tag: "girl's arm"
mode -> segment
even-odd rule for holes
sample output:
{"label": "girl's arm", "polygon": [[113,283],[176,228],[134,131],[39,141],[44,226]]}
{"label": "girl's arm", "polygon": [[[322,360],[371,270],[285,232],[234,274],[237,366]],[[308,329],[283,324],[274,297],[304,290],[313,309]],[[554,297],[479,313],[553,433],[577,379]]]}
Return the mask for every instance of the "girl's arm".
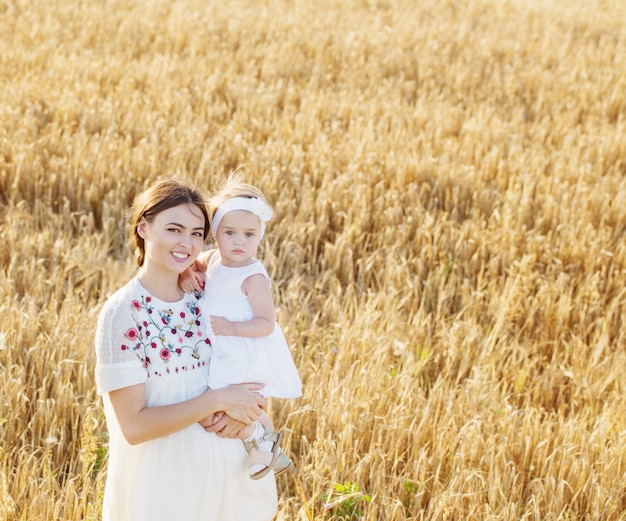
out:
{"label": "girl's arm", "polygon": [[255,316],[252,320],[240,322],[232,322],[223,317],[211,315],[211,327],[216,335],[227,336],[237,336],[251,338],[263,337],[271,334],[275,326],[275,310],[270,286],[265,276],[261,274],[255,274],[245,279],[242,285],[242,290],[247,296]]}
{"label": "girl's arm", "polygon": [[171,405],[148,407],[145,400],[145,384],[142,383],[109,392],[109,396],[123,434],[127,441],[133,445],[168,435],[174,433],[217,413],[222,410],[230,417],[248,425],[260,416],[266,401],[257,391],[264,386],[257,384],[239,384],[216,390],[210,390],[192,399]]}

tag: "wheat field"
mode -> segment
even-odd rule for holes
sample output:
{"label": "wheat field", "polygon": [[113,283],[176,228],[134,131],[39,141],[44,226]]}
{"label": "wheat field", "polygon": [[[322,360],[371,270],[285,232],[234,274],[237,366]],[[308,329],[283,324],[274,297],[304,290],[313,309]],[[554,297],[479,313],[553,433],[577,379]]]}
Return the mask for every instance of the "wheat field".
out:
{"label": "wheat field", "polygon": [[606,0],[233,0],[0,0],[0,374],[0,521],[99,520],[108,441],[100,402],[95,392],[93,339],[96,317],[105,299],[135,273],[126,237],[127,209],[136,194],[158,178],[177,175],[209,193],[235,168],[265,191],[277,214],[264,238],[262,258],[273,278],[278,315],[304,382],[303,398],[271,403],[271,415],[285,435],[285,448],[297,468],[279,480],[279,520],[626,520],[626,342],[624,328],[626,289],[626,3]]}

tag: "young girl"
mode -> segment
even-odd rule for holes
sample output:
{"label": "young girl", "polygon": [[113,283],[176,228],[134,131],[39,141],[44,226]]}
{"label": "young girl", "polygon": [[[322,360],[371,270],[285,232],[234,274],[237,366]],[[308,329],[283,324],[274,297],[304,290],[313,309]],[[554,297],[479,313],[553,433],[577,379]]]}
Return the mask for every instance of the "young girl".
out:
{"label": "young girl", "polygon": [[[301,396],[301,382],[282,331],[276,322],[270,279],[264,267],[255,257],[260,241],[264,234],[265,224],[272,216],[272,211],[259,190],[231,176],[222,190],[215,195],[211,201],[213,234],[218,248],[200,254],[196,263],[198,271],[206,271],[205,280],[198,276],[181,279],[181,287],[189,291],[198,290],[204,281],[204,295],[199,302],[202,314],[210,318],[209,336],[213,347],[209,385],[214,389],[246,382],[258,382],[265,385],[259,392],[265,397],[293,398]],[[265,413],[259,422],[241,433],[250,458],[250,476],[257,480],[273,469],[276,476],[291,467],[291,462],[278,447],[282,436],[276,431]]]}
{"label": "young girl", "polygon": [[[154,185],[136,200],[131,225],[139,273],[105,303],[99,317],[96,333],[96,381],[98,393],[102,395],[109,434],[108,468],[103,505],[102,521],[170,521],[174,519],[189,521],[269,521],[274,517],[277,506],[276,484],[273,477],[253,482],[248,477],[247,455],[238,439],[228,439],[260,417],[265,401],[256,391],[262,386],[253,384],[208,389],[209,372],[216,371],[210,364],[211,348],[206,332],[207,324],[194,295],[185,295],[178,285],[178,276],[192,264],[203,248],[209,227],[208,211],[200,193],[174,181],[164,181]],[[202,424],[216,416],[221,419],[206,430]]]}

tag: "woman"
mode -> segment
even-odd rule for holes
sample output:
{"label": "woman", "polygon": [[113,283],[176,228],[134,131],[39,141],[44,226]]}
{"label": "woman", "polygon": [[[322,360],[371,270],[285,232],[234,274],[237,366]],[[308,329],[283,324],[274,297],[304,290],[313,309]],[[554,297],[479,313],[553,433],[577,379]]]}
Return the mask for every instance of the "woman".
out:
{"label": "woman", "polygon": [[[161,181],[144,192],[135,203],[131,224],[139,271],[134,278],[106,302],[99,317],[96,336],[96,384],[103,399],[110,439],[108,469],[103,508],[103,521],[269,521],[274,517],[277,505],[275,481],[272,473],[259,480],[249,479],[245,448],[237,437],[240,431],[259,417],[266,402],[257,391],[262,387],[254,383],[231,386],[217,390],[207,390],[211,347],[206,332],[206,318],[201,315],[195,295],[185,295],[178,285],[179,274],[191,265],[201,251],[210,228],[205,203],[199,193],[175,181]],[[211,425],[208,433],[202,425]]]}

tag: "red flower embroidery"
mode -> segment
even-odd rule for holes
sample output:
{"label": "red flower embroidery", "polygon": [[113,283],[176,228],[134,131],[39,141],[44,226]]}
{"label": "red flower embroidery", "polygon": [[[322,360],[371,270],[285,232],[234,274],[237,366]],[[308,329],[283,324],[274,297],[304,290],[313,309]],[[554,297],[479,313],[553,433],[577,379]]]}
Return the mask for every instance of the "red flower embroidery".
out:
{"label": "red flower embroidery", "polygon": [[[151,306],[152,297],[143,295],[140,299],[131,300],[130,307],[136,320],[134,327],[127,328],[124,335],[126,342],[120,345],[121,351],[133,351],[146,369],[150,369],[150,375],[159,377],[171,373],[194,370],[204,366],[200,353],[204,348],[200,345],[211,346],[211,342],[202,331],[202,321],[199,308],[186,301],[187,310],[155,308]],[[153,362],[146,354],[152,350],[159,355],[160,361]],[[179,324],[174,321],[177,314],[181,320]],[[168,363],[175,354],[176,363]],[[190,360],[194,360],[193,364],[184,364]],[[190,314],[190,320],[186,319]]]}

